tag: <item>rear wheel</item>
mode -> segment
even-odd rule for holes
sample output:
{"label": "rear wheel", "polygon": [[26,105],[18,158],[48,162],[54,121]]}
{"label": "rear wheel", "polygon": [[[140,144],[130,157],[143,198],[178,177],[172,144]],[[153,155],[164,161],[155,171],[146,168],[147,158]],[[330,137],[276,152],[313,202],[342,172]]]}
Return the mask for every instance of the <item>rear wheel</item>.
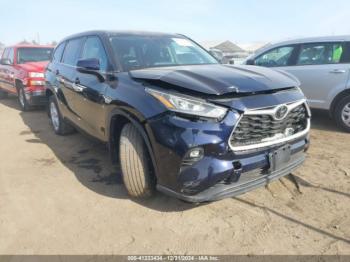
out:
{"label": "rear wheel", "polygon": [[57,105],[57,101],[53,95],[49,97],[49,110],[48,110],[51,123],[56,134],[61,135],[65,135],[74,132],[74,128],[65,121],[62,116]]}
{"label": "rear wheel", "polygon": [[348,96],[340,100],[340,101],[335,108],[335,113],[334,117],[338,126],[339,126],[348,132],[350,132],[350,96]]}
{"label": "rear wheel", "polygon": [[128,122],[123,128],[121,132],[119,148],[119,154],[123,180],[127,190],[130,195],[134,197],[142,198],[151,196],[154,190],[154,186],[155,182],[153,178],[150,166],[149,155],[147,148],[143,139],[141,135],[135,126]]}
{"label": "rear wheel", "polygon": [[8,94],[8,93],[2,90],[0,90],[0,99],[2,99],[7,98]]}

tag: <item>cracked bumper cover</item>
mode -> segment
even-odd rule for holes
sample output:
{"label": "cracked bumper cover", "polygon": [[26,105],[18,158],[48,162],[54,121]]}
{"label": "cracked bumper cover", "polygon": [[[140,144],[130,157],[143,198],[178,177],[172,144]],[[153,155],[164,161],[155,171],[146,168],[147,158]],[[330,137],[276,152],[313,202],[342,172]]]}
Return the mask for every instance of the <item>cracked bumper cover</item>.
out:
{"label": "cracked bumper cover", "polygon": [[[224,198],[232,197],[248,192],[252,190],[268,184],[269,183],[293,172],[297,168],[304,162],[305,158],[303,153],[298,159],[290,163],[283,168],[267,174],[259,176],[253,179],[229,184],[219,183],[195,195],[188,195],[181,193],[176,192],[170,189],[160,185],[156,185],[158,190],[182,200],[195,203],[213,201],[220,200]],[[242,179],[245,175],[249,175],[242,173]]]}

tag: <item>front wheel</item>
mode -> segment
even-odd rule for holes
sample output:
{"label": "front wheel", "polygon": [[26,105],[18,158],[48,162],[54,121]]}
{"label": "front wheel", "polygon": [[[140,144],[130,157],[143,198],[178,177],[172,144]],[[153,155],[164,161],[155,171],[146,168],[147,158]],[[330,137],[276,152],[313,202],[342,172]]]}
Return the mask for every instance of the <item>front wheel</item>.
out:
{"label": "front wheel", "polygon": [[25,112],[25,111],[29,111],[30,110],[30,106],[27,101],[25,94],[25,92],[23,86],[19,86],[17,91],[18,93],[18,100],[21,110]]}
{"label": "front wheel", "polygon": [[343,98],[338,104],[335,109],[335,117],[334,115],[337,124],[346,131],[349,132],[350,132],[350,96],[346,96],[348,97]]}
{"label": "front wheel", "polygon": [[147,148],[143,139],[140,133],[134,125],[128,122],[123,128],[121,132],[119,148],[119,154],[123,180],[126,188],[129,194],[134,197],[142,198],[151,196],[154,190],[154,186],[155,182],[152,176],[150,167],[149,154]]}
{"label": "front wheel", "polygon": [[74,128],[67,123],[66,122],[63,118],[59,110],[55,97],[52,94],[49,99],[49,106],[48,111],[51,123],[56,134],[61,135],[65,135],[74,132]]}

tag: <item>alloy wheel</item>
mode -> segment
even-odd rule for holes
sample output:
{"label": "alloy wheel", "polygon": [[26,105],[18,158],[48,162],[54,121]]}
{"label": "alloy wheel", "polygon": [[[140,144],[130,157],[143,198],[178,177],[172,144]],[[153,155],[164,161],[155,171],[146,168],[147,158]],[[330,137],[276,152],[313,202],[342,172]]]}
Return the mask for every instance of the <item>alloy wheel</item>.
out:
{"label": "alloy wheel", "polygon": [[350,103],[349,103],[345,105],[342,111],[342,120],[345,125],[349,127],[350,127]]}
{"label": "alloy wheel", "polygon": [[24,91],[21,87],[19,90],[19,101],[23,109],[25,106],[25,96]]}
{"label": "alloy wheel", "polygon": [[51,102],[50,107],[50,115],[53,126],[56,132],[57,130],[58,132],[60,123],[58,111],[56,106],[54,102]]}

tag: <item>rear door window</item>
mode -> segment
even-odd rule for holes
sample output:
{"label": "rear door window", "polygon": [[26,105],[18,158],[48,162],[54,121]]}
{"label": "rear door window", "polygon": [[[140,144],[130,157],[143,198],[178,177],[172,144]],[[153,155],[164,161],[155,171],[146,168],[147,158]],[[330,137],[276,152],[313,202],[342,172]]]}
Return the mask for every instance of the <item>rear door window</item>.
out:
{"label": "rear door window", "polygon": [[81,47],[83,39],[84,38],[78,38],[70,40],[69,40],[66,46],[63,56],[63,63],[68,65],[75,66],[76,66],[78,58],[79,58],[80,54]]}
{"label": "rear door window", "polygon": [[290,58],[292,57],[293,49],[294,51],[294,46],[285,46],[281,47],[278,47],[266,52],[260,56],[255,60],[255,65],[269,67],[275,67],[288,66]]}
{"label": "rear door window", "polygon": [[340,63],[344,51],[344,47],[342,43],[313,43],[309,44],[302,44],[299,55],[297,61],[296,65],[312,65],[331,64],[335,64]]}

